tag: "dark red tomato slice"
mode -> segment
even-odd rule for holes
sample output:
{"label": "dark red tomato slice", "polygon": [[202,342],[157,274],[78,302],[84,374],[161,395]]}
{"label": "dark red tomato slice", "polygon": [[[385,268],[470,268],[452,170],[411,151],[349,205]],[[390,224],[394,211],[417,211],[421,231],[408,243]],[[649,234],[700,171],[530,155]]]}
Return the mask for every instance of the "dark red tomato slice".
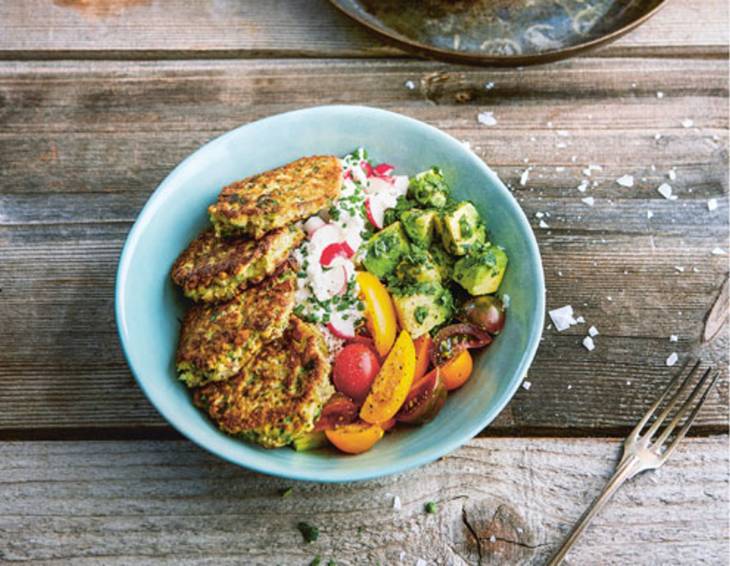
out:
{"label": "dark red tomato slice", "polygon": [[335,393],[326,403],[319,418],[315,424],[314,431],[332,430],[337,426],[349,424],[357,420],[359,408],[350,398],[340,393]]}
{"label": "dark red tomato slice", "polygon": [[336,389],[340,392],[358,402],[362,402],[368,394],[372,383],[380,368],[380,362],[375,352],[369,346],[359,343],[352,343],[345,346],[335,357],[333,372],[333,381]]}

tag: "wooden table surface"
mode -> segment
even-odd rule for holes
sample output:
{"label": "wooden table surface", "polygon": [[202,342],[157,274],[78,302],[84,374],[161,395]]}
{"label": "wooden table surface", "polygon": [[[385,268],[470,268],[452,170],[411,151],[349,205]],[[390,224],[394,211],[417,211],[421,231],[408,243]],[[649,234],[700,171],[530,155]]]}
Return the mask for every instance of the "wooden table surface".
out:
{"label": "wooden table surface", "polygon": [[[99,564],[180,563],[229,564],[307,564],[317,556],[346,564],[543,564],[616,465],[620,442],[679,366],[665,367],[668,355],[700,356],[719,365],[723,376],[689,438],[661,471],[636,478],[616,497],[568,558],[569,564],[728,564],[728,517],[728,6],[726,0],[672,0],[652,21],[616,43],[572,61],[514,70],[462,67],[416,59],[379,41],[338,14],[325,0],[8,0],[0,3],[0,562]],[[365,104],[397,111],[434,125],[464,141],[506,181],[533,223],[543,256],[549,310],[569,303],[587,322],[559,334],[548,324],[528,381],[496,421],[476,439],[436,463],[397,477],[339,486],[287,482],[258,475],[224,463],[182,439],[163,422],[135,384],[120,352],[113,316],[114,276],[120,249],[134,219],[155,187],[177,163],[206,141],[238,125],[286,110],[327,103]],[[320,527],[320,540],[306,545],[295,527],[302,520]],[[599,328],[595,352],[580,345],[589,324]],[[487,128],[476,120],[480,111],[492,111],[498,124]],[[665,181],[679,198],[666,201],[656,190]],[[631,188],[615,182],[625,174],[636,178]],[[426,501],[438,502],[436,514],[423,513]]]}

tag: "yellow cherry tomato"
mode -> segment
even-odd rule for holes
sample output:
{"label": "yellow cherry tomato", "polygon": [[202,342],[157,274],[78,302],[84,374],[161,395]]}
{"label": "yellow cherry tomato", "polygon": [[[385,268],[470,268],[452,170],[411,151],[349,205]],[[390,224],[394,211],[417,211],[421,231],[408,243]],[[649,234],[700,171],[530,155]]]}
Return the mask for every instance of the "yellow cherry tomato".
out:
{"label": "yellow cherry tomato", "polygon": [[384,431],[379,425],[359,422],[341,426],[334,429],[325,431],[326,436],[331,443],[340,450],[349,454],[359,454],[367,451],[379,441],[384,436]]}
{"label": "yellow cherry tomato", "polygon": [[356,279],[360,288],[365,307],[365,313],[366,325],[374,341],[375,348],[381,357],[385,357],[392,347],[396,337],[397,326],[395,310],[390,296],[384,285],[373,275],[367,272],[357,272]]}
{"label": "yellow cherry tomato", "polygon": [[425,375],[428,369],[430,362],[431,353],[433,346],[433,341],[430,335],[427,333],[413,340],[416,353],[416,366],[414,378],[414,382],[416,381]]}
{"label": "yellow cherry tomato", "polygon": [[468,350],[464,350],[443,365],[439,367],[440,375],[443,383],[447,390],[451,391],[460,387],[468,380],[472,373],[473,367],[473,360]]}
{"label": "yellow cherry tomato", "polygon": [[373,382],[369,393],[360,411],[360,418],[364,421],[375,424],[384,422],[394,417],[406,399],[414,379],[416,362],[416,354],[413,342],[408,331],[402,331],[380,369]]}

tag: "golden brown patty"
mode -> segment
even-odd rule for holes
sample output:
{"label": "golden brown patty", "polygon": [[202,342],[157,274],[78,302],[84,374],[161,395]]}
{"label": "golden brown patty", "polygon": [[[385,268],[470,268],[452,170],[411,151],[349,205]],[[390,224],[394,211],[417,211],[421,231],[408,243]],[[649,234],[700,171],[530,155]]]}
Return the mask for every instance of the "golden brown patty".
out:
{"label": "golden brown patty", "polygon": [[295,266],[288,263],[278,272],[256,286],[248,288],[232,299],[222,304],[196,304],[186,313],[182,325],[176,361],[181,380],[191,387],[214,381],[225,380],[237,374],[241,368],[253,359],[265,344],[280,337],[287,327],[294,306],[296,283]]}
{"label": "golden brown patty", "polygon": [[201,233],[178,258],[172,269],[172,280],[183,289],[184,294],[195,301],[214,302],[229,300],[240,290],[257,283],[273,273],[289,256],[291,251],[300,243],[304,236],[303,232],[295,226],[289,226],[267,233],[263,238],[256,240],[245,237],[218,238],[212,229]]}
{"label": "golden brown patty", "polygon": [[327,207],[339,196],[343,182],[341,161],[335,156],[314,156],[299,159],[285,166],[244,179],[225,187],[220,194],[217,203],[209,207],[209,215],[218,235],[243,233],[259,239],[269,231],[308,217]]}
{"label": "golden brown patty", "polygon": [[237,376],[224,382],[212,383],[197,390],[194,396],[194,403],[208,412],[211,418],[226,433],[242,437],[268,447],[279,447],[289,444],[296,436],[312,430],[324,404],[334,392],[329,376],[330,372],[326,346],[320,332],[313,326],[293,317],[282,338],[265,346],[253,362],[245,367]]}

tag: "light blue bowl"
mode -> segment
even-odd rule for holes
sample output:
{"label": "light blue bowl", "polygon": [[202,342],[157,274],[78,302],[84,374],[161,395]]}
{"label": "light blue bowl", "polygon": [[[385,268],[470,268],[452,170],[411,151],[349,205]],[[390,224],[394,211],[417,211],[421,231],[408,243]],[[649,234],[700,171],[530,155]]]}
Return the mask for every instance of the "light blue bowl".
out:
{"label": "light blue bowl", "polygon": [[[169,423],[193,442],[230,462],[265,473],[293,479],[332,482],[362,480],[396,473],[431,462],[462,445],[488,425],[511,399],[528,369],[539,344],[544,314],[544,280],[537,244],[525,215],[498,177],[461,143],[437,129],[413,119],[382,110],[355,106],[324,106],[286,113],[245,125],[206,144],[180,164],[154,192],[132,227],[121,256],[116,283],[116,316],[121,343],[130,368],[147,397]],[[503,334],[476,360],[474,375],[463,388],[452,394],[436,419],[426,425],[389,433],[371,452],[352,457],[327,450],[300,453],[288,448],[269,450],[224,435],[192,404],[188,390],[176,378],[173,360],[185,301],[169,279],[171,264],[194,236],[207,225],[207,206],[214,201],[222,186],[240,178],[285,164],[302,156],[318,154],[343,155],[360,146],[367,148],[374,160],[394,163],[398,172],[413,174],[433,165],[441,166],[458,199],[471,199],[487,220],[491,239],[506,249],[510,262],[501,290],[512,298]]]}

